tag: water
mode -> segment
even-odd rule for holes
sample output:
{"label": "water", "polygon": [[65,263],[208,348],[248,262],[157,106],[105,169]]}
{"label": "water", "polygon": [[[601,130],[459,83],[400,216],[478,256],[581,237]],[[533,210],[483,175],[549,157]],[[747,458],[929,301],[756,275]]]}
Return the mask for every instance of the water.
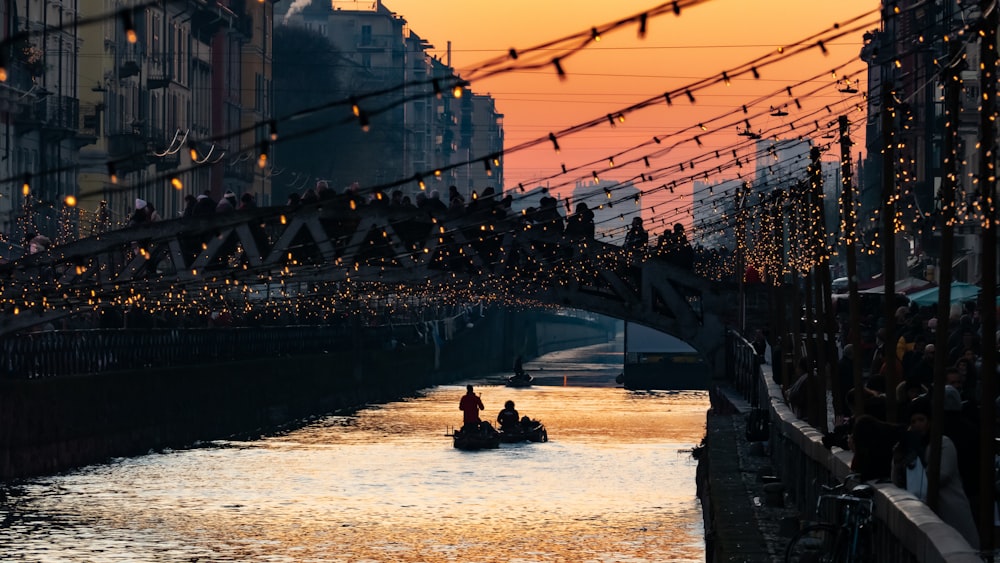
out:
{"label": "water", "polygon": [[613,387],[622,356],[605,346],[548,355],[524,367],[547,384],[517,390],[487,383],[502,374],[474,380],[486,406],[484,418],[493,420],[507,398],[515,400],[518,410],[546,424],[549,443],[504,444],[497,450],[466,452],[454,449],[446,432],[462,420],[457,406],[465,384],[426,389],[418,398],[365,409],[352,416],[329,416],[293,431],[252,441],[219,441],[193,448],[124,459],[22,484],[0,510],[0,560],[42,562],[509,562],[603,562],[705,561],[703,520],[695,492],[695,462],[689,452],[703,439],[708,397],[704,392],[636,393]]}

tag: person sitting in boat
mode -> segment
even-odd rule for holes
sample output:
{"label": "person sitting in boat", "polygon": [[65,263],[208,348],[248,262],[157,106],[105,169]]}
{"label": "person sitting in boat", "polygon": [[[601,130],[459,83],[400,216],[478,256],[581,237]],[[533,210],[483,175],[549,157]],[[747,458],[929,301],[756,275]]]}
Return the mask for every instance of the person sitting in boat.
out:
{"label": "person sitting in boat", "polygon": [[459,408],[463,413],[463,427],[474,428],[478,428],[480,422],[479,411],[484,410],[484,406],[480,397],[475,394],[473,386],[471,384],[467,386],[467,392],[460,400]]}
{"label": "person sitting in boat", "polygon": [[520,419],[518,411],[515,408],[515,403],[511,400],[507,400],[504,405],[504,409],[500,411],[497,417],[497,422],[502,430],[506,432],[515,431],[519,429]]}
{"label": "person sitting in boat", "polygon": [[528,375],[523,368],[523,360],[521,355],[518,355],[515,359],[513,369],[514,367],[514,379],[527,379]]}

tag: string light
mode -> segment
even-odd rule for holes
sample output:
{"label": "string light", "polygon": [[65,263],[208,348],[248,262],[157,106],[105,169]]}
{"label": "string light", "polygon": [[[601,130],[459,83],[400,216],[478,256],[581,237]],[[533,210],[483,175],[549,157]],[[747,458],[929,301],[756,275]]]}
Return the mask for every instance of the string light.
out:
{"label": "string light", "polygon": [[560,152],[560,147],[558,143],[557,139],[553,132],[548,133],[548,137],[552,144],[554,149],[557,154]]}
{"label": "string light", "polygon": [[562,80],[566,80],[566,74],[563,68],[559,57],[552,58],[552,63],[556,70],[558,77]]}
{"label": "string light", "polygon": [[258,155],[257,166],[262,169],[266,167],[268,158],[269,144],[270,143],[266,140],[260,142]]}
{"label": "string light", "polygon": [[119,12],[120,16],[128,43],[133,44],[137,43],[138,39],[136,30],[134,24],[133,15],[131,9],[126,8]]}

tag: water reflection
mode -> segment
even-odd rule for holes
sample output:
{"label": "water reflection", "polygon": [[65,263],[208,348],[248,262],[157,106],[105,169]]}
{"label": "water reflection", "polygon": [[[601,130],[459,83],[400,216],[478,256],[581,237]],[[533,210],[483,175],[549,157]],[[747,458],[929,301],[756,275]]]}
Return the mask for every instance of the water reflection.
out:
{"label": "water reflection", "polygon": [[498,451],[464,452],[453,449],[445,432],[462,421],[457,406],[465,385],[432,388],[419,397],[361,411],[353,416],[332,416],[286,434],[250,442],[219,442],[192,449],[121,460],[26,484],[7,512],[7,527],[0,529],[0,556],[6,561],[72,562],[163,561],[371,562],[564,561],[704,561],[702,517],[694,489],[695,463],[689,451],[702,440],[708,399],[705,393],[632,393],[619,388],[538,386],[522,389],[477,385],[487,408],[483,417],[491,421],[508,397],[516,402],[518,410],[547,424],[550,443],[504,444]]}

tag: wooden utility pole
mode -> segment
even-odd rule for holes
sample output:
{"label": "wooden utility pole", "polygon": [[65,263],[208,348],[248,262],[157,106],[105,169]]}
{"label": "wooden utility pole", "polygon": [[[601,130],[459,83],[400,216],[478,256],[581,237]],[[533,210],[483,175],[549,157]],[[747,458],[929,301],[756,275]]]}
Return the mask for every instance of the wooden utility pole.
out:
{"label": "wooden utility pole", "polygon": [[883,308],[885,337],[883,355],[885,378],[886,415],[888,422],[894,423],[898,421],[897,404],[895,394],[895,388],[898,383],[896,355],[895,290],[896,275],[895,268],[896,255],[895,250],[896,193],[895,170],[895,138],[893,132],[895,113],[894,91],[884,91],[881,97],[881,125],[883,141],[882,167],[881,248],[883,255]]}
{"label": "wooden utility pole", "polygon": [[864,400],[863,393],[859,392],[863,386],[863,379],[861,358],[860,313],[857,273],[856,234],[856,223],[850,152],[853,144],[849,136],[849,125],[847,117],[843,115],[838,118],[840,136],[842,181],[841,210],[848,282],[849,304],[849,326],[848,335],[853,352],[852,359],[854,396],[853,415],[860,416],[864,411]]}
{"label": "wooden utility pole", "polygon": [[997,327],[996,316],[997,227],[996,202],[996,107],[997,85],[996,71],[998,62],[997,43],[997,31],[1000,20],[997,7],[992,0],[980,0],[980,8],[983,14],[980,44],[980,72],[981,100],[979,132],[979,184],[982,201],[981,262],[979,311],[983,337],[981,375],[980,428],[979,501],[979,531],[981,552],[986,553],[992,562],[995,544],[993,531],[994,495],[984,493],[995,489],[994,463],[995,457],[994,447],[997,384],[995,378],[984,375],[996,373],[997,349],[995,337]]}
{"label": "wooden utility pole", "polygon": [[927,504],[935,511],[938,506],[940,483],[941,448],[943,432],[945,373],[948,356],[950,305],[955,214],[955,197],[958,179],[958,165],[957,144],[962,87],[961,72],[964,60],[961,41],[953,40],[949,51],[948,66],[945,70],[944,101],[945,128],[943,142],[943,180],[941,184],[941,253],[939,271],[936,351],[934,365],[934,391],[931,395],[932,409],[930,436],[930,451],[927,470]]}

